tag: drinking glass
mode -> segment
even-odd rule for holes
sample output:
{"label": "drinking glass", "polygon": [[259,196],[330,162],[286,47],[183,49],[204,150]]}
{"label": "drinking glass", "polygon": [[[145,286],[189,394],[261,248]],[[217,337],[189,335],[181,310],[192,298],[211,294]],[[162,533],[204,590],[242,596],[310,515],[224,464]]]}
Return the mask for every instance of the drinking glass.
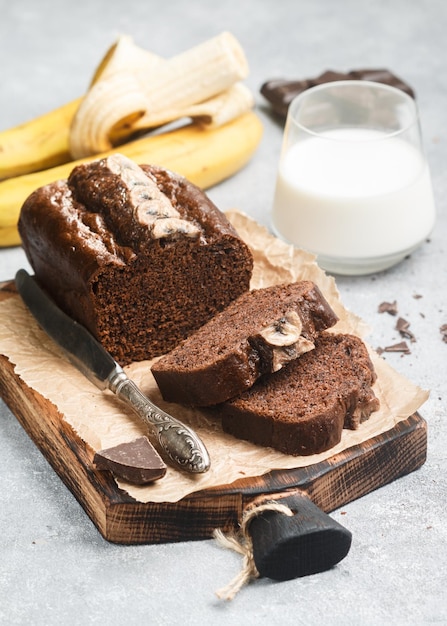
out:
{"label": "drinking glass", "polygon": [[278,170],[272,215],[272,227],[277,235],[295,245],[316,254],[319,265],[328,272],[349,275],[367,274],[384,270],[399,262],[423,243],[432,230],[435,220],[435,207],[429,169],[423,150],[418,111],[415,100],[397,88],[369,81],[337,81],[313,87],[297,96],[289,106]]}

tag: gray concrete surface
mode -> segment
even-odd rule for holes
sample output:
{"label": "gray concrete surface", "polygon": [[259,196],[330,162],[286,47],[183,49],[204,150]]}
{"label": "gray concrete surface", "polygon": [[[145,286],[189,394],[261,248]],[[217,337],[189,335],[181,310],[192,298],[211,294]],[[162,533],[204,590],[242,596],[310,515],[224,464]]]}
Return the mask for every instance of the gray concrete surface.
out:
{"label": "gray concrete surface", "polygon": [[[421,411],[429,426],[428,460],[421,469],[336,511],[332,515],[352,531],[354,539],[349,556],[331,571],[281,584],[262,579],[243,589],[231,604],[219,601],[214,593],[240,570],[239,556],[219,548],[213,541],[134,547],[115,546],[105,542],[4,404],[0,403],[0,625],[107,624],[205,624],[400,625],[447,624],[447,536],[446,523],[447,475],[446,374],[447,348],[438,329],[447,322],[447,136],[446,132],[447,74],[447,6],[443,0],[337,0],[227,0],[221,3],[173,0],[168,2],[99,0],[84,3],[65,0],[0,0],[0,128],[8,128],[81,95],[99,58],[120,32],[132,35],[137,43],[167,57],[226,29],[234,32],[245,48],[252,71],[246,83],[253,89],[265,128],[263,142],[248,168],[208,192],[222,211],[236,206],[267,225],[281,140],[281,127],[269,116],[258,90],[264,80],[274,77],[310,77],[328,68],[388,67],[407,80],[417,91],[425,145],[431,168],[438,211],[437,223],[430,241],[399,266],[375,276],[337,279],[345,304],[371,324],[370,344],[381,347],[399,340],[392,317],[376,312],[380,301],[396,299],[417,338],[409,355],[389,354],[386,359],[399,371],[432,393]],[[25,262],[21,249],[0,250],[0,279],[9,279]]]}

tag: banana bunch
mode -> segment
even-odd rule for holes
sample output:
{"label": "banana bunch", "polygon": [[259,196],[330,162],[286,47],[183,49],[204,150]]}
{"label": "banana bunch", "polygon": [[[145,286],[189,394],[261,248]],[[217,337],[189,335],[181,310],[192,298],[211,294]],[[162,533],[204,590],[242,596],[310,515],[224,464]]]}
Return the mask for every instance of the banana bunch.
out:
{"label": "banana bunch", "polygon": [[[165,133],[145,137],[122,145],[118,151],[138,163],[147,163],[160,165],[184,176],[204,190],[234,174],[246,164],[259,144],[262,134],[261,122],[254,112],[248,111],[222,126],[205,131],[200,129],[193,123]],[[115,149],[96,156],[69,162],[49,169],[27,174],[0,182],[0,246],[11,246],[20,244],[17,226],[21,206],[30,193],[39,187],[56,180],[66,178],[76,165],[112,154]]]}
{"label": "banana bunch", "polygon": [[[109,49],[96,70],[86,95],[20,126],[0,132],[0,247],[20,245],[17,224],[21,206],[30,193],[40,186],[66,177],[77,164],[106,156],[117,151],[140,163],[152,163],[171,169],[205,189],[234,174],[248,162],[259,144],[262,134],[262,123],[253,111],[254,101],[252,95],[242,82],[249,70],[242,49],[230,33],[222,34],[175,57],[165,60],[134,45],[130,38],[123,36]],[[172,130],[162,128],[171,122],[178,122]]]}

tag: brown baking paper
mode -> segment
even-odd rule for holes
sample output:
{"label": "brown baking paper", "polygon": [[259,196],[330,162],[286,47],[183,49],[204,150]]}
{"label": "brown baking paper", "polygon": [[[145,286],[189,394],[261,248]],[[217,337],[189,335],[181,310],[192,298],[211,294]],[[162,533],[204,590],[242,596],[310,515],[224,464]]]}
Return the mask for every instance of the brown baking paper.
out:
{"label": "brown baking paper", "polygon": [[[375,413],[355,431],[344,430],[340,444],[324,453],[305,457],[288,456],[269,448],[261,448],[223,433],[219,421],[208,417],[203,412],[163,401],[150,371],[151,362],[134,363],[125,368],[127,373],[153,401],[166,411],[192,426],[202,438],[210,454],[211,468],[206,474],[189,475],[169,467],[164,478],[148,486],[136,486],[117,480],[119,486],[140,502],[175,502],[192,492],[211,487],[229,484],[243,477],[259,476],[273,469],[292,469],[317,463],[345,449],[389,430],[415,412],[427,400],[428,394],[395,371],[368,346],[378,376],[374,389],[380,401],[380,410]],[[5,299],[0,305],[0,352],[15,364],[15,372],[25,383],[54,404],[63,417],[94,451],[131,440],[146,433],[144,425],[111,393],[98,390],[66,360],[58,347],[40,329],[19,297]],[[241,236],[252,248],[255,264],[251,287],[255,288],[303,279],[313,280],[320,288],[340,319],[334,330],[352,333],[364,338],[369,330],[363,321],[343,306],[334,280],[321,270],[312,255],[288,245],[269,234],[267,230],[240,212],[235,211],[226,214]]]}

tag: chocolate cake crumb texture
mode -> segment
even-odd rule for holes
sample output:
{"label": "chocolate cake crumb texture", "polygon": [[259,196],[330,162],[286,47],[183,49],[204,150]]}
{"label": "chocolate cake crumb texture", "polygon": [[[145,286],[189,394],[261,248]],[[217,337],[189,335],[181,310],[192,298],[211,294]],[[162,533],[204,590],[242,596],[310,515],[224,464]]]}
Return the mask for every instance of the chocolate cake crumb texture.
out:
{"label": "chocolate cake crumb texture", "polygon": [[340,440],[343,428],[354,429],[380,407],[372,386],[377,377],[363,341],[354,336],[325,332],[317,338],[315,349],[292,361],[280,371],[260,378],[252,387],[236,398],[210,409],[215,416],[221,418],[224,431],[235,436],[252,442],[258,445],[272,447],[287,454],[296,455],[308,455],[322,452],[335,446]]}
{"label": "chocolate cake crumb texture", "polygon": [[244,293],[176,348],[156,362],[151,368],[164,400],[188,405],[205,406],[219,403],[239,394],[252,385],[259,376],[279,370],[289,361],[301,357],[303,353],[313,349],[315,339],[320,332],[334,325],[338,319],[316,285],[310,281],[302,281],[293,283],[273,286]]}
{"label": "chocolate cake crumb texture", "polygon": [[74,167],[69,179],[50,184],[35,191],[25,202],[21,211],[19,227],[24,249],[38,281],[62,309],[91,332],[121,365],[153,358],[169,351],[249,288],[253,265],[252,253],[227,219],[200,189],[182,177],[156,166],[130,166],[109,158]]}

